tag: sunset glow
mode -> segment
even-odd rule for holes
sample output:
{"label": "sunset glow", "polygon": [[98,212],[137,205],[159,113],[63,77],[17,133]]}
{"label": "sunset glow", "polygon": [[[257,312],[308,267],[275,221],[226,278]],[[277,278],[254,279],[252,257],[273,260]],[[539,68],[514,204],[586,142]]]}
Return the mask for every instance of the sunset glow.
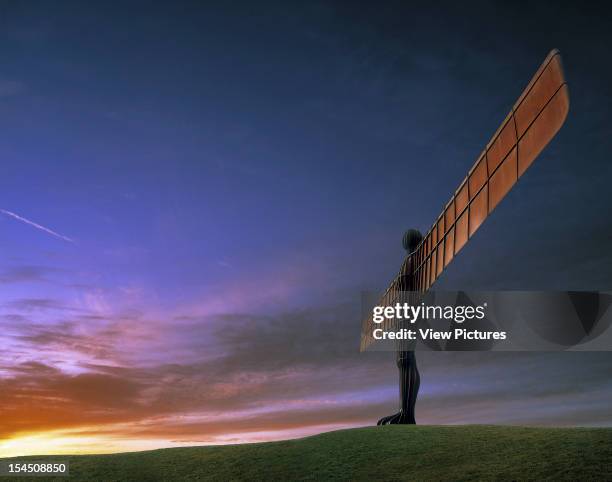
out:
{"label": "sunset glow", "polygon": [[[180,446],[241,443],[296,438],[336,429],[371,425],[398,407],[397,372],[393,353],[359,353],[361,291],[384,289],[405,257],[401,234],[409,227],[428,229],[550,47],[558,46],[572,63],[566,77],[577,93],[575,116],[542,156],[436,282],[439,289],[607,289],[612,284],[610,162],[609,104],[600,100],[612,83],[612,71],[592,76],[594,58],[608,58],[607,46],[593,33],[557,38],[558,32],[574,32],[568,19],[543,40],[542,26],[516,40],[517,6],[482,7],[496,22],[485,21],[479,11],[458,23],[427,4],[351,9],[348,3],[295,2],[293,10],[284,5],[206,6],[180,2],[111,8],[105,2],[7,3],[1,10],[0,142],[0,457],[39,454],[106,453]],[[418,353],[422,381],[416,409],[418,424],[512,424],[558,426],[612,426],[610,353],[454,353]]]}

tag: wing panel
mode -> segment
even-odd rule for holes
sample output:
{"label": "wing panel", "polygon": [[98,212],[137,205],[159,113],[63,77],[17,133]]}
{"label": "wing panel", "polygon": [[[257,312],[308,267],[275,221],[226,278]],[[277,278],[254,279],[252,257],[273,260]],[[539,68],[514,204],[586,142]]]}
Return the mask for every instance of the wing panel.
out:
{"label": "wing panel", "polygon": [[474,198],[483,185],[484,186],[487,181],[487,170],[486,157],[483,155],[479,160],[469,175],[469,196],[470,200],[474,199]]}
{"label": "wing panel", "polygon": [[488,186],[485,184],[483,188],[477,195],[470,204],[469,209],[469,237],[472,237],[474,233],[479,227],[488,215],[487,198],[488,200]]}
{"label": "wing panel", "polygon": [[454,255],[454,238],[455,228],[452,226],[446,235],[445,240],[444,268],[448,265],[452,259]]}
{"label": "wing panel", "polygon": [[489,174],[493,173],[515,145],[517,140],[515,126],[512,116],[508,116],[505,124],[497,137],[496,137],[487,150],[487,156],[488,170]]}
{"label": "wing panel", "polygon": [[552,57],[532,86],[522,100],[515,108],[515,113],[517,132],[519,139],[524,134],[532,123],[561,86],[564,84],[564,79],[560,56],[557,51]]}
{"label": "wing panel", "polygon": [[430,256],[431,262],[430,282],[430,286],[435,282],[436,278],[436,251],[435,247],[432,251],[431,258]]}
{"label": "wing panel", "polygon": [[489,181],[489,202],[488,211],[491,212],[501,200],[509,191],[515,183],[517,179],[517,163],[516,146],[501,164],[498,169],[494,172]]}
{"label": "wing panel", "polygon": [[444,218],[445,217],[441,216],[438,221],[437,224],[437,239],[441,241],[443,239],[444,235]]}
{"label": "wing panel", "polygon": [[440,275],[442,271],[444,266],[444,262],[443,258],[444,254],[444,240],[442,239],[438,246],[436,253],[437,253],[436,268],[436,278]]}
{"label": "wing panel", "polygon": [[563,85],[554,96],[534,121],[519,142],[518,147],[518,175],[520,177],[554,136],[563,124],[567,116],[569,109],[569,95],[567,85]]}
{"label": "wing panel", "polygon": [[468,239],[468,211],[465,211],[458,219],[456,224],[455,237],[455,248],[454,250],[455,254],[464,246]]}
{"label": "wing panel", "polygon": [[455,221],[455,206],[454,199],[453,199],[446,208],[444,216],[445,222],[445,227],[446,231],[448,231]]}
{"label": "wing panel", "polygon": [[456,212],[457,216],[461,214],[467,206],[469,200],[468,191],[468,185],[465,181],[459,189],[456,195],[455,201],[456,205]]}

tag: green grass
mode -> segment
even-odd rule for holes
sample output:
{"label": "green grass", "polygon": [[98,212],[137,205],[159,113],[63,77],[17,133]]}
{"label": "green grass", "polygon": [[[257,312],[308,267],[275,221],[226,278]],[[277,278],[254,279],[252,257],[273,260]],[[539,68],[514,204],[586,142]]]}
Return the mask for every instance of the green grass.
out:
{"label": "green grass", "polygon": [[[255,444],[163,449],[151,451],[108,455],[58,456],[44,459],[70,460],[70,477],[56,480],[90,480],[103,481],[126,480],[324,480],[328,479],[359,480],[541,480],[612,480],[612,429],[598,428],[535,428],[488,426],[388,426],[336,431],[296,440]],[[39,455],[31,460],[41,460]]]}

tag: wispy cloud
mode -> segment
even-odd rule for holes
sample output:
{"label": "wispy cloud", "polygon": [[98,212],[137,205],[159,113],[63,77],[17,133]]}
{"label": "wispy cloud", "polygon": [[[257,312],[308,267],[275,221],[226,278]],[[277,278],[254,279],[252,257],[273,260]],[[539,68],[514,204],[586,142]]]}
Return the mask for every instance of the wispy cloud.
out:
{"label": "wispy cloud", "polygon": [[66,236],[60,234],[50,229],[16,214],[8,210],[0,209],[0,212],[6,215],[18,220],[58,238],[71,243],[75,243],[74,240]]}
{"label": "wispy cloud", "polygon": [[29,265],[17,265],[15,266],[10,266],[0,270],[0,284],[9,284],[26,282],[43,282],[48,281],[47,274],[59,271],[59,270],[45,266]]}
{"label": "wispy cloud", "polygon": [[[0,319],[7,347],[0,365],[0,434],[0,455],[40,453],[54,450],[46,438],[58,439],[58,430],[71,440],[89,441],[91,451],[109,451],[200,443],[250,442],[293,437],[336,428],[370,424],[396,407],[396,373],[391,353],[358,354],[356,339],[347,335],[354,326],[354,306],[346,304],[316,309],[292,310],[276,315],[233,313],[205,316],[198,313],[171,319],[156,313],[137,315],[110,312],[101,318],[96,304],[78,311],[67,306],[64,317],[59,312],[63,302],[50,299],[19,299],[0,307],[9,309],[7,316]],[[609,356],[605,353],[518,354],[514,353],[418,353],[423,376],[418,412],[420,423],[488,423],[562,425],[609,425]],[[32,433],[46,439],[34,447],[24,447]],[[38,317],[51,310],[53,324]],[[544,374],[548,384],[540,383]],[[73,452],[84,448],[73,446]]]}

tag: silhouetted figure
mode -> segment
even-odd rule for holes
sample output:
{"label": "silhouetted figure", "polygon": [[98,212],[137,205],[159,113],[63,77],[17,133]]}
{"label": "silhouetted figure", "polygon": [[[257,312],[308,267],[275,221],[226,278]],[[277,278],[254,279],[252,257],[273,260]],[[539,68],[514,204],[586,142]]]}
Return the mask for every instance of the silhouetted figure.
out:
{"label": "silhouetted figure", "polygon": [[[553,49],[536,72],[490,141],[486,144],[485,151],[479,156],[434,223],[426,234],[423,243],[421,233],[415,230],[406,231],[403,243],[409,254],[403,264],[399,275],[392,281],[383,298],[383,302],[410,301],[420,303],[419,298],[429,291],[441,274],[521,177],[563,125],[569,111],[569,91],[563,72],[561,57],[557,50]],[[379,420],[378,424],[415,423],[414,409],[419,387],[419,377],[414,352],[414,345],[409,342],[397,342],[397,363],[400,373],[400,413]],[[361,351],[365,351],[376,341],[374,337],[362,335]],[[408,291],[415,293],[413,300],[402,300],[402,294]],[[375,323],[371,316],[364,334],[374,329]],[[556,337],[563,332],[556,324],[551,332]],[[581,306],[585,300],[571,300]],[[417,258],[420,264],[415,266]]]}
{"label": "silhouetted figure", "polygon": [[[400,411],[393,415],[384,417],[378,421],[378,425],[393,424],[415,424],[415,406],[420,384],[420,376],[418,370],[414,351],[407,349],[410,342],[404,341],[398,342],[397,361],[399,372]],[[418,230],[410,229],[404,234],[403,241],[403,245],[409,256],[407,258],[401,271],[402,275],[399,280],[400,288],[400,293],[416,291],[412,275],[414,271],[413,259],[410,254],[414,252],[422,239],[422,235]],[[408,302],[415,300],[401,300]]]}

